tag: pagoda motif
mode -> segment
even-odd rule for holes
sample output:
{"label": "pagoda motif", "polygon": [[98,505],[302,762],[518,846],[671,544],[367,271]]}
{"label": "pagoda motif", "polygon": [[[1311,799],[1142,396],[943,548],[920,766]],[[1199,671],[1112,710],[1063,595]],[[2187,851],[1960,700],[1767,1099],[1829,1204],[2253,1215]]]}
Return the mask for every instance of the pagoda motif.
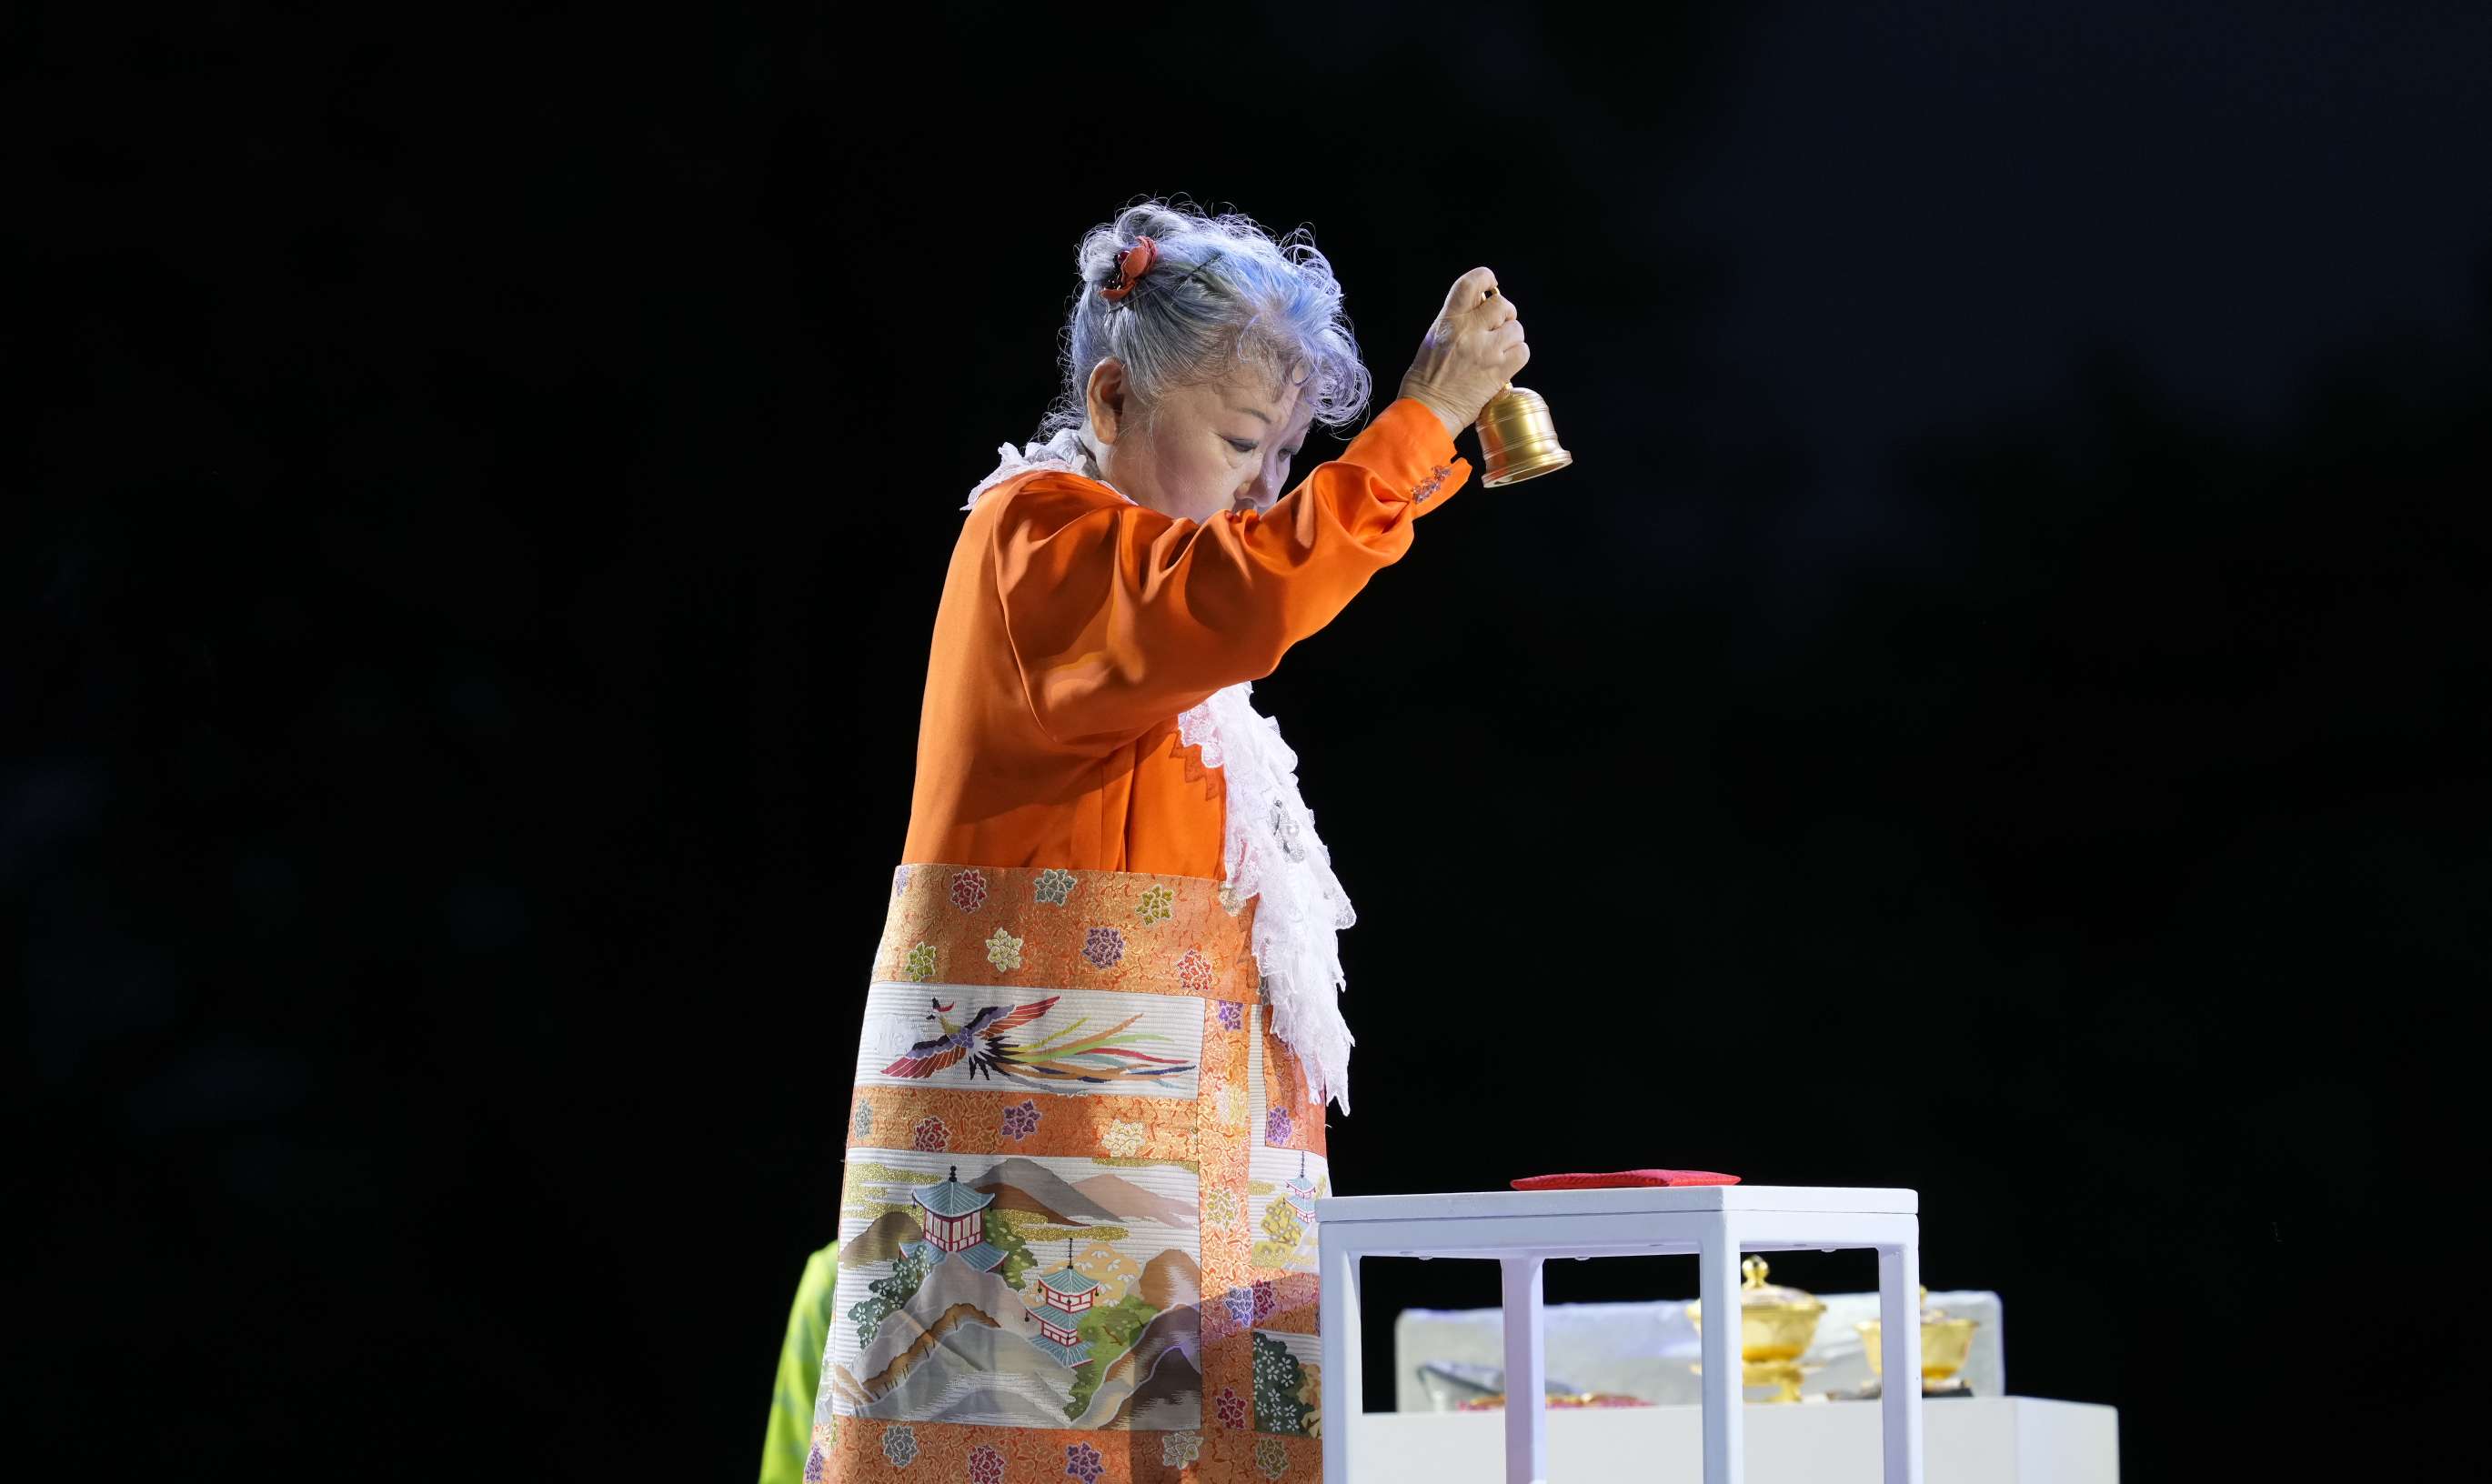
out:
{"label": "pagoda motif", "polygon": [[1043,1302],[1028,1311],[1038,1321],[1041,1334],[1030,1338],[1031,1345],[1068,1368],[1090,1364],[1092,1346],[1081,1338],[1077,1327],[1083,1313],[1092,1308],[1099,1282],[1075,1270],[1072,1265],[1072,1240],[1068,1237],[1065,1266],[1039,1279]]}
{"label": "pagoda motif", "polygon": [[991,1194],[975,1191],[958,1181],[956,1164],[945,1180],[914,1190],[912,1199],[921,1211],[920,1224],[933,1250],[932,1261],[957,1255],[964,1263],[981,1272],[991,1271],[1002,1262],[1006,1255],[984,1239],[984,1210],[995,1199]]}
{"label": "pagoda motif", "polygon": [[1312,1225],[1317,1218],[1312,1202],[1317,1193],[1317,1183],[1306,1174],[1306,1152],[1301,1149],[1298,1175],[1284,1182],[1285,1198],[1293,1212],[1303,1224]]}

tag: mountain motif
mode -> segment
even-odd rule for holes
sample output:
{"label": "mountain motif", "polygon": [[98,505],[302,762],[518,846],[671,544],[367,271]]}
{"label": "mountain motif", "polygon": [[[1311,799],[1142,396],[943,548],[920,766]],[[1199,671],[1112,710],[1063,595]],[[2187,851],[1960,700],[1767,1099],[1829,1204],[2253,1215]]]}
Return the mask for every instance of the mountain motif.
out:
{"label": "mountain motif", "polygon": [[1063,1210],[1010,1183],[982,1181],[971,1187],[995,1198],[991,1209],[1015,1214],[1033,1214],[1053,1225],[1077,1228],[1111,1223],[1112,1218],[1103,1215],[1085,1214]]}
{"label": "mountain motif", "polygon": [[891,1387],[855,1410],[862,1415],[888,1421],[940,1421],[1005,1426],[1065,1426],[1063,1408],[1072,1386],[1072,1373],[1030,1344],[1013,1323],[1002,1329],[967,1322],[955,1327]]}
{"label": "mountain motif", "polygon": [[1173,1350],[1190,1355],[1199,1350],[1201,1330],[1199,1311],[1189,1308],[1158,1314],[1146,1324],[1132,1348],[1110,1364],[1109,1380],[1129,1380],[1149,1375],[1167,1352]]}
{"label": "mountain motif", "polygon": [[1166,1311],[1196,1307],[1200,1302],[1201,1274],[1195,1261],[1180,1249],[1165,1249],[1143,1265],[1138,1289],[1144,1301],[1156,1309]]}
{"label": "mountain motif", "polygon": [[1042,1407],[1017,1392],[995,1388],[982,1388],[951,1401],[925,1421],[959,1422],[978,1425],[1054,1429],[1064,1426],[1060,1406]]}
{"label": "mountain motif", "polygon": [[1082,1428],[1157,1430],[1200,1427],[1203,1418],[1198,1359],[1200,1321],[1198,1312],[1189,1309],[1156,1316],[1137,1337],[1135,1347],[1112,1360],[1089,1406],[1075,1425]]}
{"label": "mountain motif", "polygon": [[[859,1382],[850,1377],[850,1383],[869,1401],[881,1396],[905,1380],[932,1350],[942,1344],[947,1336],[964,1323],[978,1323],[994,1327],[996,1321],[970,1303],[956,1303],[921,1329],[910,1325],[915,1337],[879,1371]],[[894,1315],[883,1321],[887,1327],[898,1315]]]}
{"label": "mountain motif", "polygon": [[924,1240],[923,1229],[911,1208],[889,1211],[876,1218],[861,1232],[841,1248],[837,1260],[841,1266],[852,1268],[866,1264],[895,1261],[899,1257],[902,1242]]}
{"label": "mountain motif", "polygon": [[907,1305],[883,1317],[871,1343],[846,1365],[833,1365],[830,1385],[842,1411],[888,1421],[942,1420],[1006,1426],[1063,1426],[1062,1409],[1073,1385],[1074,1374],[1029,1342],[1039,1332],[1037,1321],[999,1276],[949,1259],[933,1267]]}
{"label": "mountain motif", "polygon": [[846,1366],[834,1363],[827,1368],[826,1382],[836,1401],[837,1410],[852,1414],[861,1413],[870,1401],[862,1386]]}
{"label": "mountain motif", "polygon": [[1171,1346],[1161,1350],[1157,1363],[1144,1373],[1142,1384],[1124,1398],[1107,1427],[1150,1431],[1201,1427],[1202,1419],[1202,1381],[1193,1358],[1187,1351]]}
{"label": "mountain motif", "polygon": [[1181,1229],[1193,1229],[1200,1221],[1199,1207],[1192,1202],[1182,1202],[1155,1194],[1114,1173],[1105,1173],[1074,1182],[1072,1188],[1117,1216],[1128,1219],[1139,1218]]}
{"label": "mountain motif", "polygon": [[[986,1325],[1018,1329],[1027,1311],[1018,1294],[994,1272],[980,1272],[954,1258],[934,1264],[905,1307],[882,1317],[873,1338],[853,1362],[858,1376],[881,1374],[901,1352],[915,1348],[921,1335],[962,1304],[971,1307]],[[881,1394],[869,1388],[869,1396]]]}
{"label": "mountain motif", "polygon": [[1058,1225],[1075,1226],[1116,1224],[1118,1212],[1098,1202],[1045,1167],[1025,1158],[1004,1158],[969,1183],[973,1189],[994,1195],[996,1208],[1038,1210]]}

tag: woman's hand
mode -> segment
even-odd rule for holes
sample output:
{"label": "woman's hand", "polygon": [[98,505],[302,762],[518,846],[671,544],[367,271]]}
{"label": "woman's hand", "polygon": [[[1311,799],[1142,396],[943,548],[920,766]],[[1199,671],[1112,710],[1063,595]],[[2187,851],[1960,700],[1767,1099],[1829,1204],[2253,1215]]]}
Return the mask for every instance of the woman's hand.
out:
{"label": "woman's hand", "polygon": [[1516,306],[1499,294],[1493,271],[1481,266],[1456,280],[1436,321],[1431,325],[1402,383],[1399,396],[1418,400],[1436,412],[1451,436],[1473,425],[1484,407],[1530,359]]}

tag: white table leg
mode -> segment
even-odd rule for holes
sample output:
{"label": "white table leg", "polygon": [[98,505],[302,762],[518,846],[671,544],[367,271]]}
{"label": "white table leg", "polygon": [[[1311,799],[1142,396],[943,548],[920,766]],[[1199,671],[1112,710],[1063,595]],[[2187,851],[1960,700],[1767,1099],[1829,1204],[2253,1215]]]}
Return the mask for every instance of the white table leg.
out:
{"label": "white table leg", "polygon": [[1879,1247],[1882,1345],[1882,1421],[1884,1437],[1884,1484],[1923,1484],[1923,1445],[1920,1380],[1922,1366],[1918,1291],[1917,1237],[1909,1243]]}
{"label": "white table leg", "polygon": [[1352,1436],[1355,1419],[1363,1410],[1363,1371],[1358,1287],[1359,1256],[1347,1239],[1337,1238],[1328,1224],[1319,1224],[1320,1324],[1324,1361],[1320,1383],[1323,1478],[1336,1484],[1348,1484],[1352,1477]]}
{"label": "white table leg", "polygon": [[1740,1484],[1743,1477],[1743,1378],[1738,1232],[1727,1218],[1708,1226],[1700,1247],[1701,1356],[1703,1405],[1704,1484]]}
{"label": "white table leg", "polygon": [[1537,1255],[1500,1259],[1502,1276],[1505,1414],[1505,1476],[1508,1484],[1540,1484],[1547,1476],[1545,1442],[1546,1388],[1542,1291],[1543,1259]]}

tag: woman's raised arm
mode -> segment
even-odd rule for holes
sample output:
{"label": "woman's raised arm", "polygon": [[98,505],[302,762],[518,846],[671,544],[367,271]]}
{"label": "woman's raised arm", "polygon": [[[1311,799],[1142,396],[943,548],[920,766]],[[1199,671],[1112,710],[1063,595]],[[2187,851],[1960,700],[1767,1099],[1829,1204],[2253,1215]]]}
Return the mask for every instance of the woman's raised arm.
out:
{"label": "woman's raised arm", "polygon": [[991,515],[989,553],[1024,694],[1040,728],[1060,746],[1115,747],[1189,709],[1225,686],[1271,674],[1290,646],[1326,625],[1380,569],[1401,558],[1412,539],[1411,521],[1460,489],[1468,472],[1439,415],[1421,401],[1405,397],[1388,405],[1349,446],[1261,515],[1230,512],[1199,524],[1132,503],[1091,481],[1056,474],[1038,474],[1015,488]]}

